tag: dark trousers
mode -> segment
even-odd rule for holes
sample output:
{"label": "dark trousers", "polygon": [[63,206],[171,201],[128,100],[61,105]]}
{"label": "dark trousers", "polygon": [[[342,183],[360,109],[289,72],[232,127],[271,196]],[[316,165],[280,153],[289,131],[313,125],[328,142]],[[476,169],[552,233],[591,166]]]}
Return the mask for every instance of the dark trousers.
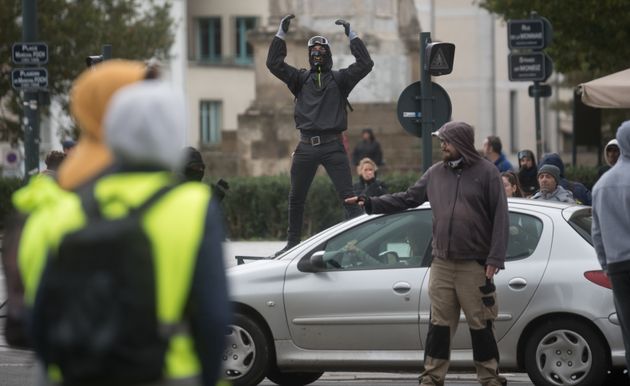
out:
{"label": "dark trousers", "polygon": [[619,320],[625,347],[625,351],[626,365],[630,367],[630,296],[627,295],[630,294],[630,271],[621,271],[623,272],[609,273],[609,277],[612,284],[615,306]]}
{"label": "dark trousers", "polygon": [[[301,240],[305,202],[310,187],[319,165],[323,165],[335,188],[342,203],[344,199],[354,196],[349,160],[341,139],[315,146],[308,143],[299,142],[292,158],[291,171],[291,186],[289,196],[288,225],[288,240],[291,244]],[[345,215],[346,219],[361,215],[364,211],[357,205],[348,205],[344,203]]]}

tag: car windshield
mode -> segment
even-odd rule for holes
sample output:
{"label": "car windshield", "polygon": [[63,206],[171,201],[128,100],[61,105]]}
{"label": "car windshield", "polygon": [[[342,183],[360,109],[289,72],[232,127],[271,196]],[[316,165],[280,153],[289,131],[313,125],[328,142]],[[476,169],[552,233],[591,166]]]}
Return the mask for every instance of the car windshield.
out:
{"label": "car windshield", "polygon": [[586,208],[573,213],[568,221],[571,226],[590,244],[593,245],[591,234],[592,217],[592,213],[590,208]]}

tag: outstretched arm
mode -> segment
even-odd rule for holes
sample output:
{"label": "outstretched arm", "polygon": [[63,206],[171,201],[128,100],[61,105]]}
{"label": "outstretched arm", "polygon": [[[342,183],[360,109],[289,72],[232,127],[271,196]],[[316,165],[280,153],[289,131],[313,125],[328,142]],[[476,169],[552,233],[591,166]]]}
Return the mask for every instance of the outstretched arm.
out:
{"label": "outstretched arm", "polygon": [[289,30],[290,22],[295,16],[291,14],[285,16],[281,21],[277,33],[271,43],[268,53],[266,64],[271,73],[288,85],[287,86],[295,96],[299,87],[299,70],[285,63],[285,59],[287,54],[287,49],[285,39],[286,34]]}

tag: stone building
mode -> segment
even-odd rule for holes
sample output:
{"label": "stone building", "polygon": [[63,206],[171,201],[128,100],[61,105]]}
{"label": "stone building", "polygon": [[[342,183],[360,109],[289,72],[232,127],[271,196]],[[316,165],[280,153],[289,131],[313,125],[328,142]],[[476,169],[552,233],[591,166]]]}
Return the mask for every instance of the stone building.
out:
{"label": "stone building", "polygon": [[340,26],[334,24],[335,19],[342,18],[350,22],[352,27],[365,42],[375,63],[373,71],[357,85],[348,98],[355,111],[349,113],[347,135],[350,153],[359,140],[361,129],[371,127],[382,146],[387,171],[420,170],[420,140],[403,131],[396,118],[396,102],[402,89],[414,80],[419,78],[419,49],[418,45],[420,29],[413,0],[350,0],[343,1],[329,0],[309,1],[287,0],[269,0],[269,21],[248,33],[248,40],[253,48],[255,88],[255,98],[246,111],[238,116],[238,128],[234,131],[222,131],[222,140],[219,146],[204,149],[210,175],[228,175],[275,175],[289,172],[291,154],[299,138],[293,118],[293,97],[285,85],[271,74],[265,64],[268,48],[282,16],[289,13],[296,14],[286,39],[288,51],[286,62],[298,68],[309,68],[306,43],[311,36],[320,34],[327,37],[331,43],[335,69],[346,67],[355,60],[350,53],[348,40]]}

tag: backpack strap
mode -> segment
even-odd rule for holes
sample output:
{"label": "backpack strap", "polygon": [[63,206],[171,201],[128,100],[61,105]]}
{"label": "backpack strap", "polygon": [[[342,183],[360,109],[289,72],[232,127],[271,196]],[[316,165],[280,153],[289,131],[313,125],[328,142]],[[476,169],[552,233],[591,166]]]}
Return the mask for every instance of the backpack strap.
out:
{"label": "backpack strap", "polygon": [[[87,217],[93,219],[102,219],[103,217],[100,205],[95,195],[95,187],[96,183],[94,181],[77,192],[84,210]],[[129,214],[135,214],[142,213],[166,194],[181,184],[178,183],[166,185],[160,188],[150,196],[147,200],[137,207],[129,209]]]}

